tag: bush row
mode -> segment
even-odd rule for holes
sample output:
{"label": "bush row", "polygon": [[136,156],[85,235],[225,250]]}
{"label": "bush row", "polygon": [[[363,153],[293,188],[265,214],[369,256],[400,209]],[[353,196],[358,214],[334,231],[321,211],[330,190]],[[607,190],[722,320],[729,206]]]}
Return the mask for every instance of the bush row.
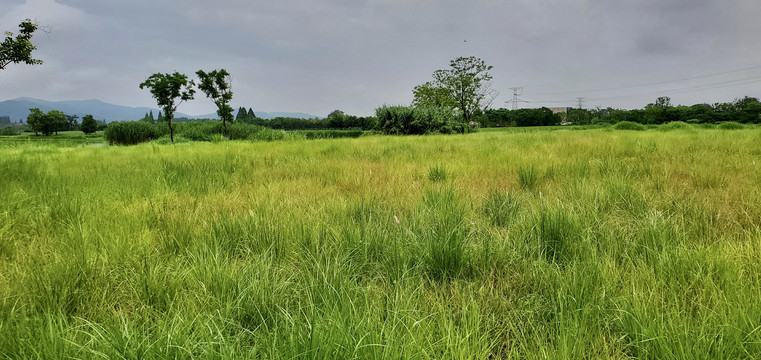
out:
{"label": "bush row", "polygon": [[307,139],[321,139],[344,138],[356,138],[362,136],[366,132],[360,129],[356,129],[354,130],[313,130],[297,131],[296,134],[299,135],[303,135]]}
{"label": "bush row", "polygon": [[111,145],[132,145],[158,138],[169,133],[169,126],[165,123],[153,123],[135,121],[131,122],[113,122],[107,127],[104,133],[105,138]]}
{"label": "bush row", "polygon": [[[221,121],[200,121],[198,122],[178,123],[174,125],[175,131],[175,136],[186,140],[199,141],[211,141],[223,138],[235,140],[275,140],[284,138],[283,132],[264,128],[256,125],[241,123],[228,123],[226,135]],[[131,145],[160,138],[170,133],[167,123],[154,123],[139,121],[133,122],[113,122],[106,130],[104,135],[109,144],[124,145]]]}
{"label": "bush row", "polygon": [[475,128],[465,124],[455,112],[447,108],[426,107],[388,106],[384,106],[376,109],[376,116],[378,120],[378,129],[384,133],[389,134],[425,134],[440,133],[444,134],[472,132]]}

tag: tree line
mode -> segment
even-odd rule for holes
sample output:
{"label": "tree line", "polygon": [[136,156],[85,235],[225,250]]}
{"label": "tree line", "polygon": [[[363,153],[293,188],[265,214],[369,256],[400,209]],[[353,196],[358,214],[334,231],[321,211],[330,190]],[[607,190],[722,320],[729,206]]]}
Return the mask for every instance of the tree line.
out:
{"label": "tree line", "polygon": [[52,110],[46,113],[37,108],[32,108],[27,118],[27,124],[30,130],[38,136],[40,132],[44,135],[49,135],[63,131],[70,131],[81,130],[86,134],[90,134],[95,132],[101,128],[101,126],[105,127],[105,123],[100,123],[94,119],[92,115],[85,115],[82,119],[81,125],[78,121],[78,115],[67,115],[60,111],[56,110]]}
{"label": "tree line", "polygon": [[489,109],[475,115],[474,120],[484,127],[525,126],[548,126],[559,125],[564,122],[578,125],[604,123],[613,124],[625,121],[643,124],[663,124],[676,121],[691,123],[718,123],[727,122],[750,123],[761,123],[761,102],[756,98],[747,96],[732,102],[709,104],[697,104],[690,106],[679,105],[673,106],[669,97],[660,97],[653,103],[648,104],[644,108],[631,110],[610,108],[578,109],[570,109],[565,113],[554,113],[548,108],[508,110],[503,108],[499,109]]}

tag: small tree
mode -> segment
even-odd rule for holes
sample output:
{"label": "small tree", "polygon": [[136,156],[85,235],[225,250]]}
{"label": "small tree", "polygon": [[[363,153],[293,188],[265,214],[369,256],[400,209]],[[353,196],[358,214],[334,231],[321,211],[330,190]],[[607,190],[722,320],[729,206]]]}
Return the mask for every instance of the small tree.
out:
{"label": "small tree", "polygon": [[192,80],[188,80],[186,75],[176,72],[172,74],[167,74],[156,73],[152,75],[145,81],[138,86],[142,89],[148,87],[152,95],[157,101],[158,106],[164,110],[164,117],[168,124],[170,131],[170,139],[173,143],[173,129],[171,121],[177,108],[182,102],[193,99],[195,91],[192,87],[196,84]]}
{"label": "small tree", "polygon": [[37,135],[42,129],[43,124],[46,120],[45,115],[40,109],[36,108],[31,108],[30,113],[27,118],[27,124],[32,131]]}
{"label": "small tree", "polygon": [[82,119],[81,130],[86,134],[91,134],[96,132],[98,127],[98,125],[96,121],[93,117],[92,115],[85,115]]}
{"label": "small tree", "polygon": [[467,124],[477,110],[484,110],[489,107],[492,101],[496,98],[497,92],[491,88],[490,82],[493,78],[489,72],[493,67],[486,64],[481,58],[472,57],[460,57],[450,61],[450,69],[436,70],[433,74],[433,81],[417,86],[413,91],[415,98],[412,104],[419,107],[444,107],[453,106],[458,108],[462,115],[463,122]]}
{"label": "small tree", "polygon": [[197,71],[196,73],[200,80],[198,87],[202,91],[214,102],[218,109],[217,113],[220,117],[223,123],[223,133],[227,134],[226,122],[233,121],[233,108],[228,104],[232,100],[231,79],[231,75],[224,69],[219,70],[214,70],[209,73],[207,73],[202,70]]}
{"label": "small tree", "polygon": [[340,110],[335,110],[328,114],[326,119],[329,127],[338,129],[340,128],[344,128],[346,117],[345,113]]}
{"label": "small tree", "polygon": [[30,42],[34,32],[38,29],[38,25],[34,23],[28,18],[20,23],[19,28],[19,34],[14,37],[12,32],[5,32],[6,36],[5,40],[0,45],[0,70],[5,69],[6,66],[12,63],[24,63],[32,65],[38,64],[42,64],[42,60],[32,59],[32,51],[37,48]]}
{"label": "small tree", "polygon": [[238,110],[235,120],[237,121],[240,120],[244,120],[247,116],[247,112],[245,108],[244,107],[240,107]]}
{"label": "small tree", "polygon": [[80,125],[79,125],[78,121],[79,117],[78,115],[65,115],[66,117],[67,123],[66,130],[71,131],[79,130]]}
{"label": "small tree", "polygon": [[57,110],[51,110],[47,115],[51,128],[51,132],[55,132],[57,135],[59,131],[65,131],[68,127],[68,123],[66,115],[62,112]]}

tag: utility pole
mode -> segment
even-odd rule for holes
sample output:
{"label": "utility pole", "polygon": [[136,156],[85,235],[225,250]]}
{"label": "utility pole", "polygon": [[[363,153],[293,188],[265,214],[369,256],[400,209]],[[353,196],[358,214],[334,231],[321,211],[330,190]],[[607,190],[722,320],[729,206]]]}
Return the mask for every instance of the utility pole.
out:
{"label": "utility pole", "polygon": [[518,100],[519,91],[522,90],[522,87],[512,87],[508,89],[514,90],[513,91],[512,106],[512,110],[517,110],[518,106],[518,104],[519,98]]}
{"label": "utility pole", "polygon": [[576,98],[578,102],[578,107],[579,109],[583,109],[584,97],[578,97]]}

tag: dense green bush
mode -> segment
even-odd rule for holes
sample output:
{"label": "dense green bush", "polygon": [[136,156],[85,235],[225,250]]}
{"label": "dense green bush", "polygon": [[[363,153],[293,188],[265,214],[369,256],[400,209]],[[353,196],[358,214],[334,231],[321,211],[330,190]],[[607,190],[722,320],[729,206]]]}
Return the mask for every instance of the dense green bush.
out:
{"label": "dense green bush", "polygon": [[0,128],[0,135],[19,135],[23,132],[23,128],[19,126],[6,126],[8,127],[4,127]]}
{"label": "dense green bush", "polygon": [[261,132],[266,128],[256,125],[244,123],[235,122],[228,125],[228,132],[227,137],[232,140],[249,140],[254,138]]}
{"label": "dense green bush", "polygon": [[298,134],[302,134],[307,139],[321,139],[344,138],[356,138],[362,136],[364,133],[364,131],[360,129],[354,130],[310,130],[298,131]]}
{"label": "dense green bush", "polygon": [[[223,127],[221,121],[195,121],[193,122],[178,123],[176,126],[176,133],[190,140],[197,141],[213,141],[220,136],[225,136]],[[238,122],[228,123],[226,137],[232,140],[245,140],[255,138],[258,133],[264,129],[263,127],[251,124]]]}
{"label": "dense green bush", "polygon": [[735,130],[744,129],[745,125],[736,122],[730,121],[726,122],[723,122],[717,126],[719,129],[728,130]]}
{"label": "dense green bush", "polygon": [[613,128],[617,130],[634,130],[641,131],[647,129],[641,124],[629,121],[621,121],[612,126],[614,127]]}
{"label": "dense green bush", "polygon": [[217,121],[196,121],[192,122],[175,123],[175,128],[176,134],[181,135],[186,138],[193,141],[211,141],[212,135],[217,134],[222,134],[223,130],[222,123]]}
{"label": "dense green bush", "polygon": [[474,128],[462,122],[461,118],[448,108],[422,107],[417,108],[402,106],[384,106],[376,109],[376,116],[378,120],[378,129],[387,134],[408,134],[418,135],[423,134],[442,133],[446,134],[453,133],[462,133],[476,131]]}
{"label": "dense green bush", "polygon": [[658,129],[663,131],[667,131],[681,129],[686,129],[691,128],[693,127],[689,124],[681,121],[674,121],[659,126]]}
{"label": "dense green bush", "polygon": [[109,124],[105,131],[104,136],[107,141],[111,144],[124,145],[131,145],[152,140],[157,139],[169,132],[169,128],[165,123],[155,124],[137,121],[131,121],[127,122],[116,122]]}
{"label": "dense green bush", "polygon": [[277,130],[269,128],[262,128],[262,129],[248,138],[248,140],[263,141],[270,141],[281,140],[285,139],[286,135],[285,131],[281,130]]}

